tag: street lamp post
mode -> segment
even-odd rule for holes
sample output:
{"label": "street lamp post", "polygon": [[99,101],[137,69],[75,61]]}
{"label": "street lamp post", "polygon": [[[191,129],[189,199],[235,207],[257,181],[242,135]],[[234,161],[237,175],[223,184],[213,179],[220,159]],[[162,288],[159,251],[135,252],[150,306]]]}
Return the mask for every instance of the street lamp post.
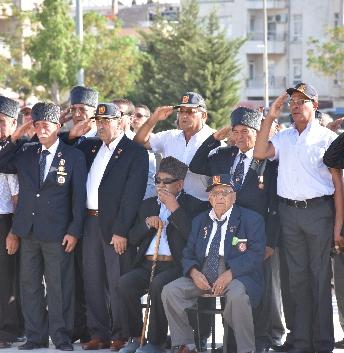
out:
{"label": "street lamp post", "polygon": [[268,40],[267,11],[267,0],[263,0],[263,7],[264,27],[264,51],[263,56],[264,76],[264,104],[267,109],[269,106],[269,98],[268,75],[269,77],[268,68]]}
{"label": "street lamp post", "polygon": [[[76,0],[76,32],[80,42],[82,45],[83,39],[83,9],[82,0]],[[83,86],[84,84],[84,69],[82,68],[81,67],[77,74],[77,84]]]}

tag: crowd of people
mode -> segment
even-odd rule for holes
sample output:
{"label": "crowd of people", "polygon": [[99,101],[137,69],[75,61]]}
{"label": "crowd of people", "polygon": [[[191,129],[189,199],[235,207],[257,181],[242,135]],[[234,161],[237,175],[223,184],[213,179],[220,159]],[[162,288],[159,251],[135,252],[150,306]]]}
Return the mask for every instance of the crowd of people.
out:
{"label": "crowd of people", "polygon": [[[254,352],[329,353],[335,348],[344,348],[344,341],[334,342],[331,284],[332,272],[340,317],[344,318],[344,259],[343,204],[344,136],[334,132],[341,120],[325,122],[319,118],[317,90],[309,84],[300,83],[277,98],[265,116],[260,110],[238,107],[230,115],[228,125],[216,131],[207,124],[207,107],[202,95],[187,91],[177,105],[158,107],[152,114],[145,104],[135,106],[129,99],[119,98],[99,104],[97,90],[76,85],[70,92],[70,106],[64,112],[54,103],[40,102],[21,110],[17,101],[0,95],[0,348],[10,348],[14,342],[23,342],[17,349],[30,350],[49,347],[49,338],[58,350],[71,351],[78,340],[84,350],[110,349],[122,353],[162,353],[169,348],[174,353],[192,353],[205,350],[210,332],[210,318],[205,314],[197,328],[190,307],[212,308],[216,297],[223,298],[223,323],[231,330],[225,351],[243,353]],[[176,129],[153,133],[160,122],[168,118],[177,112]],[[290,128],[280,129],[278,121],[285,103],[289,104],[291,123]],[[142,315],[142,297],[148,292],[150,310],[147,336]],[[69,130],[61,129],[69,119],[72,123]],[[19,113],[24,115],[23,124],[17,124]]]}

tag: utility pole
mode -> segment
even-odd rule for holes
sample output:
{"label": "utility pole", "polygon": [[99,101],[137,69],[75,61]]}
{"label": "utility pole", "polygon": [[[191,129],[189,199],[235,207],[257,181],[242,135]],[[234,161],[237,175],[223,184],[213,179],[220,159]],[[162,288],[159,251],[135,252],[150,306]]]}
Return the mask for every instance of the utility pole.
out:
{"label": "utility pole", "polygon": [[[76,17],[75,15],[76,21],[76,32],[80,42],[82,45],[83,39],[83,9],[82,0],[76,0]],[[82,68],[81,67],[77,74],[77,84],[83,86],[84,84],[84,69]]]}
{"label": "utility pole", "polygon": [[264,76],[264,104],[267,109],[269,106],[269,86],[268,88],[269,82],[268,61],[268,41],[267,14],[267,0],[263,0],[263,7],[264,35],[264,51],[263,56]]}

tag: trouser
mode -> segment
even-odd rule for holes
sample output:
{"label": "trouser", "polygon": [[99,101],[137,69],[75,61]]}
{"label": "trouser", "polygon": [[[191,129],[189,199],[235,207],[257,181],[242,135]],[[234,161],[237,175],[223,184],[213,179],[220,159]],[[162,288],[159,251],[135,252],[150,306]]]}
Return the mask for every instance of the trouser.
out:
{"label": "trouser", "polygon": [[18,287],[18,269],[19,265],[18,260],[18,253],[14,255],[8,255],[6,248],[6,237],[11,228],[12,214],[4,214],[0,216],[0,340],[13,342],[17,336],[21,335],[23,329],[22,325],[20,303]]}
{"label": "trouser", "polygon": [[84,282],[85,295],[87,307],[87,327],[92,338],[100,338],[104,340],[123,338],[127,338],[126,329],[121,327],[121,311],[124,311],[121,307],[118,284],[119,285],[119,277],[129,269],[129,261],[133,258],[132,249],[129,247],[123,255],[118,255],[115,251],[113,246],[105,242],[102,236],[98,216],[87,216],[85,224],[83,242],[83,260]]}
{"label": "trouser", "polygon": [[330,252],[333,234],[333,220],[334,213],[333,200],[323,199],[306,208],[296,208],[280,202],[280,216],[283,235],[283,239],[289,271],[290,291],[295,304],[295,313],[293,325],[294,347],[299,350],[314,351],[332,351],[334,346],[333,320],[331,290],[331,275]]}
{"label": "trouser", "polygon": [[344,254],[342,253],[340,254],[336,254],[333,259],[333,268],[335,292],[337,303],[339,318],[340,324],[343,331],[344,331]]}
{"label": "trouser", "polygon": [[[54,243],[37,240],[31,235],[27,238],[21,238],[20,267],[20,281],[22,308],[25,321],[25,330],[28,341],[43,344],[48,344],[49,333],[54,344],[57,346],[63,343],[69,343],[71,338],[74,320],[74,253],[66,253],[64,248],[60,242]],[[45,298],[45,289],[43,283],[43,275],[45,280],[47,295]]]}
{"label": "trouser", "polygon": [[[165,286],[162,292],[162,299],[171,334],[172,346],[177,346],[185,344],[194,344],[194,337],[193,330],[189,323],[186,310],[196,304],[198,297],[205,292],[196,287],[191,278],[182,277]],[[237,349],[238,353],[250,352],[255,350],[254,331],[251,304],[244,285],[239,280],[235,279],[230,282],[224,292],[226,300],[223,316],[225,322],[233,329],[237,345]]]}
{"label": "trouser", "polygon": [[[145,294],[149,286],[149,282],[151,273],[152,261],[144,260],[140,268],[136,268],[120,278],[119,288],[122,301],[126,307],[128,318],[124,318],[129,322],[129,337],[140,337],[142,332],[142,311],[140,298]],[[148,332],[147,339],[153,344],[163,344],[166,340],[168,326],[166,317],[161,299],[161,293],[164,286],[182,275],[180,267],[176,267],[174,262],[168,262],[158,261],[155,270],[155,274],[150,287],[150,307]]]}

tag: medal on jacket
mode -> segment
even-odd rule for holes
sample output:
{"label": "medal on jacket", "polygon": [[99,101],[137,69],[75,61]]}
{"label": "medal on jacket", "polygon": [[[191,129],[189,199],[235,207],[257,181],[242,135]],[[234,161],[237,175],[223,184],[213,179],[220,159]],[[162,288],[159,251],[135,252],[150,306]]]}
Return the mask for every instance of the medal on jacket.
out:
{"label": "medal on jacket", "polygon": [[64,184],[66,179],[65,180],[65,176],[68,174],[65,171],[65,161],[64,159],[60,159],[58,168],[57,173],[57,182],[60,184]]}
{"label": "medal on jacket", "polygon": [[264,189],[264,177],[265,176],[261,175],[259,176],[258,177],[258,188],[262,190]]}

